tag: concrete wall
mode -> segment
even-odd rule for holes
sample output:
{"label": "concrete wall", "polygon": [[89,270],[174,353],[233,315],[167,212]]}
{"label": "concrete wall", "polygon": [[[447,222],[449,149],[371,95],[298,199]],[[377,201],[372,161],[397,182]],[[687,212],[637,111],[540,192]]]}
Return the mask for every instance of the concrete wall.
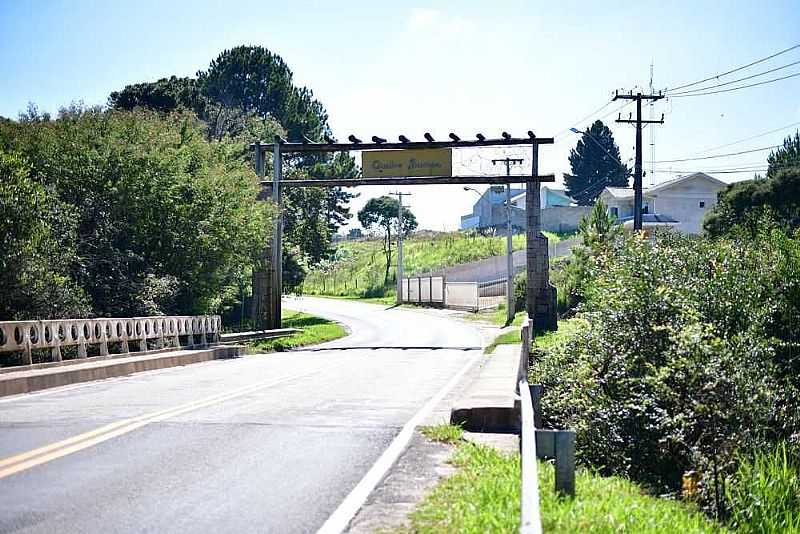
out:
{"label": "concrete wall", "polygon": [[568,232],[576,230],[578,228],[581,218],[588,214],[592,208],[591,206],[553,206],[541,210],[541,226],[543,230],[554,232]]}

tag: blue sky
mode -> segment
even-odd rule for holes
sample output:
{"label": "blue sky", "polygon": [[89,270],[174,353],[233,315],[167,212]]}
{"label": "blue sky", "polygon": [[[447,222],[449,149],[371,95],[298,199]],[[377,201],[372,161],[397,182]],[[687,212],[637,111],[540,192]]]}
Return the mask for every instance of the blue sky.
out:
{"label": "blue sky", "polygon": [[[541,171],[559,174],[569,170],[567,156],[578,136],[562,132],[608,101],[614,90],[648,86],[650,62],[654,63],[656,89],[704,78],[800,43],[800,8],[796,1],[742,2],[437,2],[404,4],[397,2],[213,2],[158,2],[0,1],[0,115],[14,117],[31,102],[50,112],[74,100],[103,105],[110,92],[128,84],[173,75],[192,76],[224,49],[241,44],[260,44],[281,55],[294,71],[297,83],[309,86],[328,109],[335,135],[420,137],[426,130],[441,138],[452,130],[465,137],[480,131],[493,136],[504,130],[522,136],[529,128],[541,136],[559,135],[555,146],[542,148]],[[799,77],[765,86],[718,95],[662,101],[655,108],[656,116],[666,113],[666,124],[656,128],[655,160],[674,159],[800,121],[800,81]],[[475,196],[455,186],[411,187],[410,203],[424,228],[455,228],[460,214],[468,212]],[[658,166],[666,171],[732,168],[765,160],[766,152],[733,158]],[[521,148],[492,152],[455,154],[456,166],[464,172],[490,172],[489,159],[504,154],[528,157]],[[610,115],[606,121],[612,128],[625,160],[633,156],[634,129],[614,123]],[[778,144],[791,128],[716,152],[742,150]],[[799,48],[740,74],[744,76],[800,59]],[[365,187],[354,208],[383,190]],[[799,65],[752,81],[800,71]],[[659,171],[652,177],[657,183],[673,176]],[[746,174],[717,176],[727,181],[750,177]]]}

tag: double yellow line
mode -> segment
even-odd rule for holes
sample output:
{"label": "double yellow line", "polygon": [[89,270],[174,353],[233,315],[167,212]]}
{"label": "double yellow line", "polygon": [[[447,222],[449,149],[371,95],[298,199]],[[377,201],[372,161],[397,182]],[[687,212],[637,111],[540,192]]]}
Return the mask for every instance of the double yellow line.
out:
{"label": "double yellow line", "polygon": [[193,401],[170,408],[136,417],[122,420],[70,438],[0,460],[0,479],[88,448],[143,427],[150,424],[239,397],[288,381],[306,377],[321,372],[317,370],[312,372],[304,373],[261,382],[224,393]]}

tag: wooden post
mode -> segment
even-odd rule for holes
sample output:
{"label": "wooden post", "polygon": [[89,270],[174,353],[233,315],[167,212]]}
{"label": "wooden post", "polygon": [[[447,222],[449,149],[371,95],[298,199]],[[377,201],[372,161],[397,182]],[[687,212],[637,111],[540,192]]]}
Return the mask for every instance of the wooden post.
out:
{"label": "wooden post", "polygon": [[[271,305],[272,300],[270,295],[272,258],[272,236],[269,242],[265,244],[258,267],[253,270],[252,277],[252,294],[250,314],[254,329],[259,330],[267,329],[272,322],[273,309]],[[254,143],[255,157],[255,170],[263,186],[264,185],[265,165],[263,146],[259,140]],[[259,195],[259,200],[265,200],[269,197],[267,191],[263,190]]]}
{"label": "wooden post", "polygon": [[281,140],[280,136],[276,135],[274,140],[273,153],[273,201],[275,202],[278,212],[273,235],[273,274],[272,309],[274,310],[272,316],[272,324],[267,328],[280,328],[282,323],[281,314],[282,279],[282,239],[283,217],[281,195],[282,165],[281,146]]}
{"label": "wooden post", "polygon": [[533,406],[534,420],[534,427],[538,429],[543,428],[541,413],[541,399],[543,387],[541,384],[529,384],[529,389]]}

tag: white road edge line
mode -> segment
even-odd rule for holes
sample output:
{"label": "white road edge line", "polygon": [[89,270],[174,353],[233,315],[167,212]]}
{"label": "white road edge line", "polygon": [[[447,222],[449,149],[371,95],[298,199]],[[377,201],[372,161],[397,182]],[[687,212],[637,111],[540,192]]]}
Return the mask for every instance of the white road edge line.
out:
{"label": "white road edge line", "polygon": [[415,429],[435,406],[445,397],[482,354],[482,350],[476,352],[450,381],[415,414],[404,426],[389,446],[381,455],[367,473],[336,509],[317,532],[317,534],[338,534],[344,531],[372,492],[381,481],[407,447],[412,437]]}

